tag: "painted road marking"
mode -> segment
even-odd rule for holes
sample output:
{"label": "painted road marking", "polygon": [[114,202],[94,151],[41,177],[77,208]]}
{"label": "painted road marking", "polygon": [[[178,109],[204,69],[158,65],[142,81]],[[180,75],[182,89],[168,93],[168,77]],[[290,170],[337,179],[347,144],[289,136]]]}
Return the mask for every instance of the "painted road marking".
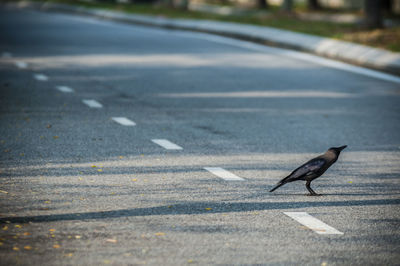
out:
{"label": "painted road marking", "polygon": [[41,81],[48,81],[49,78],[45,75],[43,74],[35,74],[33,75],[36,80]]}
{"label": "painted road marking", "polygon": [[235,175],[232,173],[222,168],[218,167],[204,167],[204,169],[221,178],[227,181],[244,181],[244,179]]}
{"label": "painted road marking", "polygon": [[67,93],[72,93],[75,91],[71,88],[66,86],[56,86],[57,89],[62,92]]}
{"label": "painted road marking", "polygon": [[2,58],[11,58],[12,57],[12,53],[8,52],[3,52],[2,54]]}
{"label": "painted road marking", "polygon": [[153,142],[165,148],[165,149],[172,150],[182,150],[183,148],[165,139],[152,139],[152,143]]}
{"label": "painted road marking", "polygon": [[23,69],[27,68],[28,64],[26,62],[20,61],[16,61],[15,64],[18,68]]}
{"label": "painted road marking", "polygon": [[95,100],[91,99],[85,99],[83,100],[82,101],[82,102],[91,108],[102,108],[103,106],[102,104]]}
{"label": "painted road marking", "polygon": [[343,235],[343,233],[332,227],[317,219],[310,215],[306,212],[284,212],[284,214],[288,216],[319,234],[336,234]]}
{"label": "painted road marking", "polygon": [[112,121],[113,120],[118,123],[125,126],[135,126],[136,124],[136,123],[125,117],[112,117]]}

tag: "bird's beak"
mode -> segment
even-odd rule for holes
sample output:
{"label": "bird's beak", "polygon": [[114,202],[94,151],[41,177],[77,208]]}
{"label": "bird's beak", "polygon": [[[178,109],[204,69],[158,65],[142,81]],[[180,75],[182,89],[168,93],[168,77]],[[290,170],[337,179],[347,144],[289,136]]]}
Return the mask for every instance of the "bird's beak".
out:
{"label": "bird's beak", "polygon": [[341,151],[347,147],[347,145],[346,145],[339,147],[340,152]]}

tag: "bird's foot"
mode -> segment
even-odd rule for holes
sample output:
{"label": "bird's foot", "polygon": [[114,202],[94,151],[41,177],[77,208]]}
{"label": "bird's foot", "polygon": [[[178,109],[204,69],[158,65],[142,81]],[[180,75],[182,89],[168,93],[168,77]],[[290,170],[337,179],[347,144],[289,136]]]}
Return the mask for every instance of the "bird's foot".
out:
{"label": "bird's foot", "polygon": [[306,195],[308,196],[321,196],[324,194],[311,193],[309,194]]}

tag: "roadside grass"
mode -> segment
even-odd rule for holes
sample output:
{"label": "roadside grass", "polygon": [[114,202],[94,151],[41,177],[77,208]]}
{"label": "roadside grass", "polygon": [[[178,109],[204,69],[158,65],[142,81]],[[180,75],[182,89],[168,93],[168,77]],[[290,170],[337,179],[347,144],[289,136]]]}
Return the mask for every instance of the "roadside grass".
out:
{"label": "roadside grass", "polygon": [[[104,2],[98,2],[75,0],[47,0],[49,2],[73,4],[93,8],[97,8],[120,11],[138,14],[143,14],[173,18],[202,19],[249,24],[273,27],[298,32],[342,40],[385,49],[396,52],[400,52],[400,27],[396,27],[372,30],[366,30],[354,23],[343,23],[319,21],[312,21],[301,19],[295,13],[291,14],[280,12],[277,7],[273,7],[267,11],[256,10],[247,12],[246,15],[221,15],[195,11],[191,11],[174,8],[170,8],[164,5],[150,4],[141,4],[137,3],[131,4],[116,4]],[[300,7],[295,9],[304,12],[304,8]],[[331,14],[332,10],[325,11]],[[43,0],[35,0],[37,1],[44,2]]]}

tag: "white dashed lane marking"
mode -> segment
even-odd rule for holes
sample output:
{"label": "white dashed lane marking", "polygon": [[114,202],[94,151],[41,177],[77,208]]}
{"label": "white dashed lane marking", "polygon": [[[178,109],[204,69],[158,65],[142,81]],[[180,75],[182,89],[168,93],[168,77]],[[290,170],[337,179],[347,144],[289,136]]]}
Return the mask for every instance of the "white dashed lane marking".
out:
{"label": "white dashed lane marking", "polygon": [[60,91],[64,93],[72,93],[75,91],[71,88],[66,86],[56,86],[56,88]]}
{"label": "white dashed lane marking", "polygon": [[227,181],[244,181],[244,179],[235,175],[232,173],[222,168],[218,167],[205,167],[204,169],[221,178]]}
{"label": "white dashed lane marking", "polygon": [[48,81],[49,78],[45,75],[43,74],[34,74],[33,76],[36,80],[41,81]]}
{"label": "white dashed lane marking", "polygon": [[183,148],[165,139],[152,139],[152,143],[153,142],[165,148],[165,149],[172,150],[182,150]]}
{"label": "white dashed lane marking", "polygon": [[27,68],[28,64],[26,62],[20,61],[16,61],[15,64],[18,68],[23,69]]}
{"label": "white dashed lane marking", "polygon": [[85,99],[81,101],[89,107],[92,108],[102,108],[103,106],[102,104],[95,100],[91,99]]}
{"label": "white dashed lane marking", "polygon": [[284,214],[290,217],[298,222],[303,225],[309,228],[315,232],[319,234],[336,234],[343,235],[343,233],[332,227],[317,219],[310,215],[306,212],[284,212]]}
{"label": "white dashed lane marking", "polygon": [[118,123],[125,126],[135,126],[136,124],[136,123],[125,117],[112,117],[112,121],[113,120]]}

